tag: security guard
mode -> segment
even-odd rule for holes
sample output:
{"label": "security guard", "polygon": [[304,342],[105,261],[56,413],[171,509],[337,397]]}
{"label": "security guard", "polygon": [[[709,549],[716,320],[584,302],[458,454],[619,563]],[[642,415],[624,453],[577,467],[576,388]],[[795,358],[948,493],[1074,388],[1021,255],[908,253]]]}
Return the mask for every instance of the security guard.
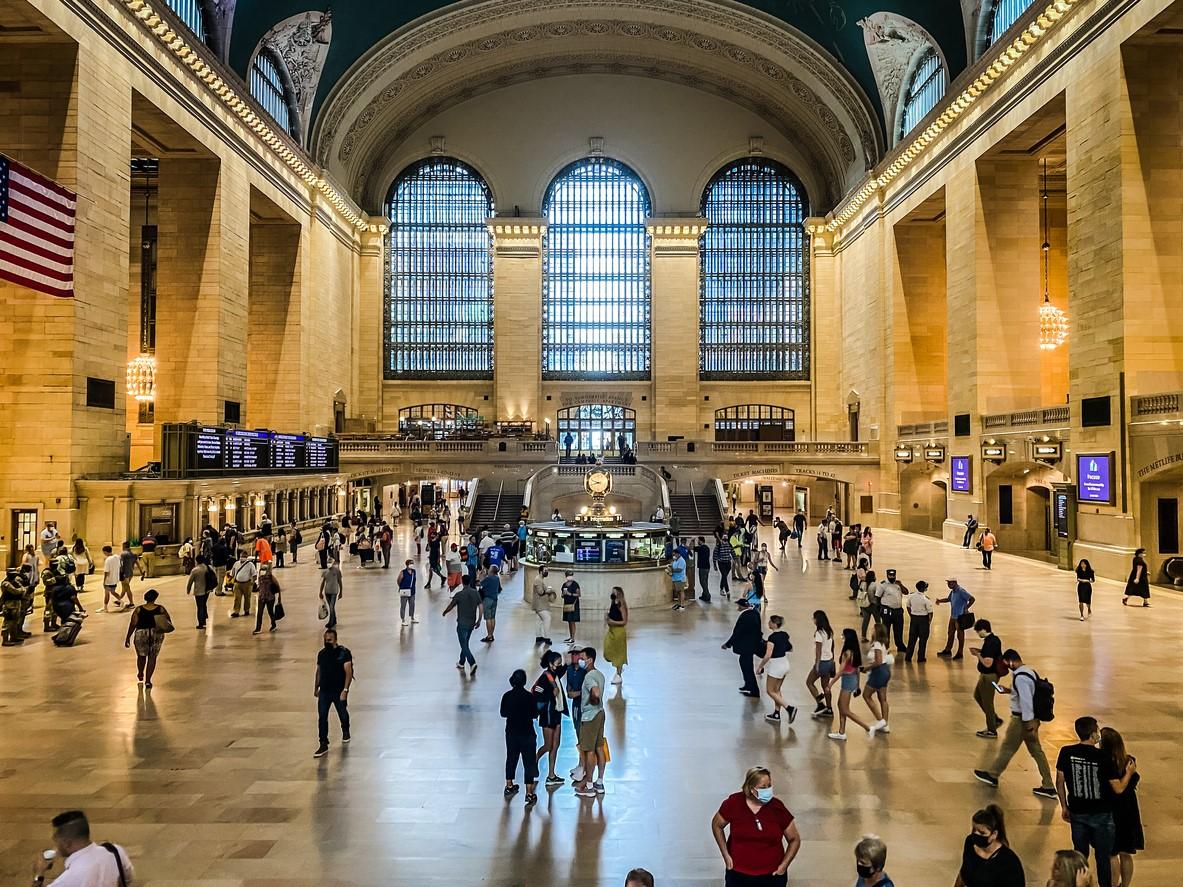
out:
{"label": "security guard", "polygon": [[24,615],[25,587],[16,569],[9,567],[0,585],[0,613],[3,617],[2,646],[13,646],[23,643],[26,636],[22,629],[22,624]]}

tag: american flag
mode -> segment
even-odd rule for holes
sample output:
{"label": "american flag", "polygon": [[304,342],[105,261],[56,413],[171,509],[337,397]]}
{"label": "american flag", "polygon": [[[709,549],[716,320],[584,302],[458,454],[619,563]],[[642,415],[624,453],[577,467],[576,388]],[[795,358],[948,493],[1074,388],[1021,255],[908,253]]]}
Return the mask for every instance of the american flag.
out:
{"label": "american flag", "polygon": [[74,293],[73,267],[76,203],[76,195],[53,181],[0,154],[0,278],[53,296],[72,297]]}

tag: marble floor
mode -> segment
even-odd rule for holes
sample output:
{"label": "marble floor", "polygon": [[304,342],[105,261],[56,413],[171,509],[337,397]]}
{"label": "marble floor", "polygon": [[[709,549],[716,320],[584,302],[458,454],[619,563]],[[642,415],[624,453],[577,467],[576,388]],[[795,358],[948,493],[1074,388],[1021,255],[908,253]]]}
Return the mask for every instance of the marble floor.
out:
{"label": "marble floor", "polygon": [[[452,617],[441,619],[445,594],[420,592],[420,624],[400,629],[392,571],[347,569],[339,629],[355,657],[357,680],[350,699],[354,741],[315,761],[314,658],[321,642],[315,597],[318,569],[303,559],[282,573],[288,615],[278,633],[253,636],[247,620],[228,618],[229,598],[217,598],[211,629],[198,633],[179,577],[136,585],[136,593],[157,586],[180,627],[165,643],[153,690],[137,687],[133,654],[121,645],[127,616],[92,613],[76,648],[56,650],[43,635],[0,655],[0,880],[21,885],[36,852],[48,845],[50,816],[70,807],[88,811],[97,838],[126,844],[136,864],[138,884],[178,885],[618,885],[633,865],[652,869],[661,886],[722,884],[722,870],[708,820],[752,764],[766,764],[804,839],[789,882],[799,885],[850,885],[855,878],[851,847],[864,833],[878,833],[889,844],[889,872],[900,886],[952,884],[972,811],[994,799],[1001,803],[1030,884],[1043,885],[1052,852],[1070,844],[1055,804],[1031,795],[1038,774],[1022,749],[996,791],[973,781],[970,770],[986,761],[995,743],[976,738],[973,661],[897,666],[891,688],[893,733],[872,741],[854,732],[845,746],[827,740],[825,726],[803,715],[793,727],[765,723],[766,704],[739,696],[736,658],[720,649],[735,616],[730,604],[696,605],[687,612],[635,611],[629,630],[630,662],[622,687],[610,689],[607,728],[612,754],[605,795],[594,801],[575,798],[569,785],[543,792],[535,810],[502,798],[503,726],[497,706],[513,668],[537,672],[533,622],[515,578],[503,598],[495,646],[479,650],[477,676],[458,674]],[[1150,849],[1139,859],[1136,880],[1146,887],[1175,883],[1183,859],[1180,631],[1183,599],[1157,591],[1150,610],[1122,608],[1118,584],[1099,582],[1092,622],[1076,619],[1074,581],[1049,566],[1000,554],[991,574],[977,568],[976,554],[934,540],[883,531],[876,536],[877,567],[895,566],[906,583],[957,576],[978,599],[976,611],[1056,685],[1057,719],[1042,732],[1049,759],[1071,736],[1073,718],[1087,712],[1122,731],[1142,773],[1141,801]],[[856,624],[841,567],[811,560],[807,572],[793,549],[771,577],[770,611],[783,614],[797,648],[786,687],[792,700],[805,706],[811,610],[825,607],[836,627]],[[580,639],[598,646],[603,636],[599,614],[586,614]],[[575,765],[573,735],[563,736],[561,773]],[[93,612],[99,596],[89,591],[83,601]]]}

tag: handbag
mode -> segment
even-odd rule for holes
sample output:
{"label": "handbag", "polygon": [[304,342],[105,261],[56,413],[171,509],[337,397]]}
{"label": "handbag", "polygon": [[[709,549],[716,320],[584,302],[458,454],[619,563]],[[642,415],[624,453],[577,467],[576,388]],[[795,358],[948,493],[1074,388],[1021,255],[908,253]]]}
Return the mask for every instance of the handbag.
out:
{"label": "handbag", "polygon": [[285,611],[282,603],[282,599],[281,595],[277,595],[275,604],[274,605],[274,617],[277,622],[285,617]]}
{"label": "handbag", "polygon": [[321,601],[318,610],[318,618],[321,620],[327,620],[329,613],[328,607],[326,601]]}
{"label": "handbag", "polygon": [[963,629],[968,629],[972,628],[976,621],[975,615],[971,612],[966,611],[960,616],[957,621],[958,628]]}
{"label": "handbag", "polygon": [[166,613],[161,612],[154,615],[154,629],[165,634],[175,631],[175,627]]}

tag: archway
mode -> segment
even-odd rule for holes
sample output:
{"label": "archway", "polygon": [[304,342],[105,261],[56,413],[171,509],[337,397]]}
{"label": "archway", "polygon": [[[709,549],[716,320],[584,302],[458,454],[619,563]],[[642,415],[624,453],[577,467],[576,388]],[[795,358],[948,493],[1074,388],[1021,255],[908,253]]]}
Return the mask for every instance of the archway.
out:
{"label": "archway", "polygon": [[636,433],[636,411],[630,408],[608,404],[583,404],[557,410],[557,438],[561,447],[566,448],[566,437],[569,432],[573,438],[571,453],[608,453],[617,450],[620,435],[624,435],[626,446],[635,449]]}
{"label": "archway", "polygon": [[1023,461],[1002,464],[986,476],[986,518],[980,522],[992,530],[1002,551],[1049,562],[1054,561],[1054,534],[1051,507],[1052,483],[1066,480],[1061,472],[1045,464]]}
{"label": "archway", "polygon": [[[1181,534],[1180,512],[1183,508],[1183,465],[1175,464],[1146,477],[1138,482],[1138,545],[1145,548],[1149,576],[1152,583],[1172,586],[1176,577],[1183,577],[1183,565],[1177,563],[1183,551],[1183,538]],[[1166,575],[1165,566],[1173,561],[1170,576]]]}
{"label": "archway", "polygon": [[943,466],[923,462],[906,465],[901,469],[899,480],[901,529],[938,539],[943,536],[943,525],[947,517],[948,472]]}

